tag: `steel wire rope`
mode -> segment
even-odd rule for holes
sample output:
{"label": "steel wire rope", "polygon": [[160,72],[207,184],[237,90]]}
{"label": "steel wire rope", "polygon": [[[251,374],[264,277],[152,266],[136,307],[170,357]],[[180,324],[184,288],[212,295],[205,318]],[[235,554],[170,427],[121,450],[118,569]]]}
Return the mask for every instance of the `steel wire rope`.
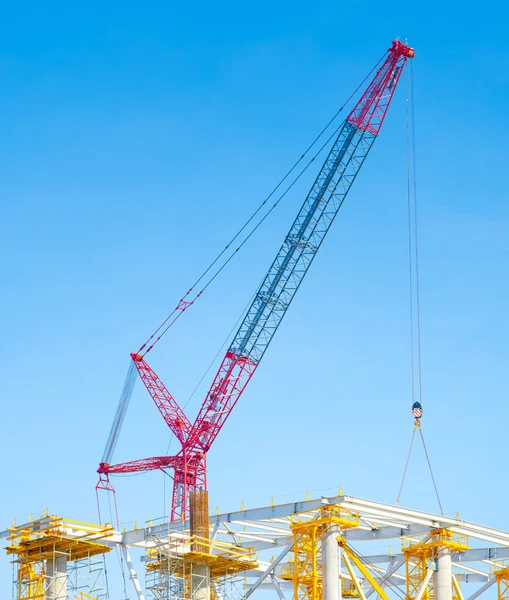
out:
{"label": "steel wire rope", "polygon": [[[416,342],[417,350],[417,374],[419,401],[422,409],[423,394],[422,389],[421,331],[420,306],[419,252],[417,191],[416,168],[415,114],[414,97],[414,85],[413,66],[411,62],[410,70],[406,75],[406,144],[407,166],[407,198],[408,232],[409,274],[410,310],[411,369],[412,397],[412,404],[415,400],[415,392],[414,319],[413,310],[414,288],[413,265],[415,270],[415,299],[416,309],[415,322],[417,338]],[[416,421],[414,428],[397,500],[399,503],[413,446],[416,428],[419,430],[437,501],[442,515],[444,514],[442,505],[420,422]]]}
{"label": "steel wire rope", "polygon": [[[173,325],[183,313],[186,308],[196,300],[212,283],[233,259],[236,255],[260,227],[275,209],[281,201],[319,155],[327,145],[331,141],[341,128],[340,124],[324,143],[318,151],[281,195],[273,205],[257,223],[240,244],[217,270],[207,282],[191,303],[184,303],[184,307],[169,323],[148,349],[141,355],[144,356],[154,347]],[[179,309],[178,305],[173,311],[172,315]],[[146,345],[145,343],[138,352],[139,354]]]}
{"label": "steel wire rope", "polygon": [[[147,354],[190,305],[195,302],[238,252],[297,182],[332,138],[332,135],[280,196],[273,206],[246,237],[240,245],[214,274],[192,300],[186,302],[186,299],[197,285],[201,282],[230,247],[233,242],[239,237],[276,192],[284,183],[339,115],[384,59],[385,53],[364,78],[334,115],[315,138],[300,157],[233,237],[196,280],[172,311],[140,348],[139,355],[161,330],[162,332],[145,352],[143,356]],[[338,126],[334,133],[340,130]],[[171,318],[180,311],[173,319]]]}
{"label": "steel wire rope", "polygon": [[417,427],[418,426],[414,426],[411,441],[410,446],[407,457],[401,482],[396,503],[399,504],[404,484],[409,463],[410,459],[416,431]]}
{"label": "steel wire rope", "polygon": [[406,75],[406,86],[405,115],[406,151],[407,173],[407,217],[408,239],[408,261],[409,283],[409,301],[410,323],[410,347],[411,369],[411,389],[412,405],[415,401],[415,381],[414,330],[414,313],[413,306],[414,298],[413,260],[412,211],[411,175],[410,140],[409,109],[409,103],[410,99],[409,88],[409,75],[407,70]]}
{"label": "steel wire rope", "polygon": [[435,492],[436,496],[440,509],[442,515],[445,515],[443,510],[434,475],[424,438],[423,432],[421,427],[419,427],[422,442],[426,458],[430,472]]}
{"label": "steel wire rope", "polygon": [[[199,381],[183,406],[181,410],[185,410],[191,400],[197,391],[217,359],[230,339],[232,334],[236,329],[252,303],[256,295],[256,291],[250,299],[242,311],[239,317],[225,338],[219,349],[207,368]],[[167,476],[172,477],[163,470],[164,477],[163,480],[163,506],[166,506],[166,480]],[[171,433],[165,454],[168,455],[170,447],[175,436]]]}
{"label": "steel wire rope", "polygon": [[[406,71],[405,81],[406,85],[405,112],[406,163],[407,165],[407,220],[408,242],[408,259],[409,305],[410,355],[411,385],[411,396],[412,406],[415,402],[415,361],[414,348],[415,344],[414,337],[414,312],[413,308],[414,298],[413,254],[412,216],[412,168],[410,138],[411,131],[410,126],[410,111],[409,107],[411,95],[410,92],[410,83],[408,71]],[[396,502],[399,503],[405,481],[414,441],[417,425],[415,425],[413,431],[410,445]]]}
{"label": "steel wire rope", "polygon": [[145,472],[143,471],[138,471],[140,472],[126,473],[121,473],[123,472],[115,473],[109,473],[109,476],[114,477],[122,478],[126,478],[135,477],[143,474]]}
{"label": "steel wire rope", "polygon": [[[165,471],[162,471],[163,475],[163,513],[164,515],[166,504],[166,481],[168,476],[170,477],[172,476]],[[174,434],[170,434],[170,438],[167,446],[166,453],[165,455],[168,456],[171,444],[174,438]]]}
{"label": "steel wire rope", "polygon": [[[411,65],[409,78],[410,82],[410,101],[411,116],[410,120],[411,126],[410,130],[412,142],[412,150],[409,159],[411,158],[413,181],[413,203],[414,225],[415,268],[416,317],[417,335],[418,378],[419,394],[419,401],[422,408],[422,372],[421,349],[421,331],[420,308],[420,294],[419,261],[418,214],[416,168],[415,114],[413,65]],[[419,430],[435,493],[442,516],[444,513],[439,493],[424,437],[422,427],[419,422]]]}
{"label": "steel wire rope", "polygon": [[[242,311],[239,317],[225,338],[221,346],[207,368],[205,372],[184,405],[183,404],[183,409],[185,409],[195,394],[212,367],[215,362],[223,350],[227,343],[231,340],[231,336],[238,326],[241,320],[243,319],[252,303],[256,295],[256,291],[250,298],[248,302]],[[263,281],[263,279],[261,279],[260,286]]]}
{"label": "steel wire rope", "polygon": [[411,131],[412,149],[411,156],[412,160],[413,182],[414,225],[415,253],[415,270],[416,302],[417,333],[418,369],[419,395],[419,400],[422,406],[422,373],[421,350],[421,330],[420,307],[420,288],[419,265],[419,247],[418,224],[417,184],[416,173],[416,146],[415,123],[414,83],[413,80],[413,63],[410,64],[410,85]]}
{"label": "steel wire rope", "polygon": [[378,568],[364,555],[358,551],[353,548],[349,544],[349,548],[352,553],[356,555],[358,559],[362,561],[365,565],[369,566],[374,573],[374,574],[378,573],[380,579],[379,583],[381,586],[386,585],[392,589],[394,593],[395,593],[403,600],[406,598],[406,594],[402,593],[399,589],[398,585],[390,583],[390,577],[395,574],[393,572],[391,575],[381,574]]}
{"label": "steel wire rope", "polygon": [[[127,594],[127,587],[125,575],[125,570],[123,558],[121,549],[117,546],[116,548],[117,552],[116,552],[120,567],[123,581],[123,586],[124,596],[125,600],[129,600]],[[111,504],[111,498],[109,493],[108,496],[108,502],[110,517],[110,522],[112,523],[114,522]],[[120,530],[120,527],[117,507],[116,509],[116,521],[117,529]]]}
{"label": "steel wire rope", "polygon": [[[285,291],[287,285],[281,285],[277,296],[274,295],[275,302],[266,317],[267,320],[272,317],[275,310],[276,304],[278,302]],[[327,206],[333,196],[336,197],[336,191],[340,180],[338,180],[331,191],[328,187],[327,190],[329,193],[329,199],[326,203]],[[316,219],[314,223],[310,228],[309,237],[313,235],[319,225],[321,216],[315,218]],[[253,348],[257,345],[258,341],[262,335],[262,330],[260,330],[257,335],[251,343]],[[317,246],[314,254],[309,261],[312,261],[316,255],[324,240],[323,236]],[[345,164],[345,170],[353,160],[353,154],[351,154],[348,160]],[[356,141],[355,149],[360,145],[364,134]],[[339,201],[338,212],[340,209],[344,201],[345,197],[343,197],[343,200]],[[340,128],[341,126],[336,129],[329,139],[330,140]],[[332,221],[334,221],[337,215],[337,211],[332,217]],[[302,282],[302,277],[296,286],[298,288]],[[261,359],[267,347],[265,347],[259,360]],[[325,206],[322,210],[322,216],[325,212]],[[290,303],[294,299],[290,298]],[[322,148],[327,144],[327,141]]]}
{"label": "steel wire rope", "polygon": [[379,585],[386,585],[392,589],[394,593],[400,597],[403,600],[405,599],[406,595],[399,590],[399,586],[390,583],[390,579],[391,575],[380,574],[380,572],[373,562],[369,561],[367,557],[355,549],[349,544],[348,545],[349,551],[357,557],[364,565],[369,566],[371,571],[378,575],[380,580]]}

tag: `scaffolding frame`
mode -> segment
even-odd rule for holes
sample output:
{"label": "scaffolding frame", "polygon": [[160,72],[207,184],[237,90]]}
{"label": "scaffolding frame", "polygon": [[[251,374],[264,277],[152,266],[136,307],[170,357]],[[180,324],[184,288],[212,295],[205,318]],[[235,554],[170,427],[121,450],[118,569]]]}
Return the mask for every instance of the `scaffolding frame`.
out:
{"label": "scaffolding frame", "polygon": [[[437,557],[439,552],[445,548],[453,552],[463,552],[469,549],[468,536],[463,534],[454,533],[448,528],[435,528],[425,535],[402,538],[402,549],[405,559],[406,581],[406,600],[433,600],[433,580],[429,573],[433,562]],[[456,587],[460,584],[455,580],[455,585],[451,582],[454,591],[453,600],[461,600]]]}
{"label": "scaffolding frame", "polygon": [[[354,528],[359,525],[358,515],[350,510],[335,506],[323,506],[317,515],[311,516],[307,513],[299,514],[293,518],[290,528],[293,534],[293,556],[288,565],[283,567],[281,571],[281,578],[293,582],[293,600],[321,600],[323,575],[322,564],[322,538],[324,534],[331,525],[337,525],[342,531]],[[342,578],[342,596],[346,598],[357,598],[359,594],[353,583]]]}
{"label": "scaffolding frame", "polygon": [[86,598],[98,599],[107,597],[106,581],[104,575],[104,555],[112,550],[104,543],[113,533],[113,528],[109,525],[102,526],[65,519],[56,515],[49,515],[47,512],[36,519],[31,518],[27,523],[18,526],[15,522],[9,531],[7,554],[13,556],[13,596],[15,600],[43,600],[48,597],[57,597]]}
{"label": "scaffolding frame", "polygon": [[146,590],[157,600],[190,600],[193,591],[204,586],[210,587],[210,600],[236,600],[244,595],[244,581],[240,574],[259,567],[252,549],[244,548],[214,539],[185,533],[170,532],[169,526],[165,535],[161,535],[161,528],[154,534],[154,528],[147,527],[145,562],[146,570]]}
{"label": "scaffolding frame", "polygon": [[502,566],[498,565],[498,568],[494,571],[494,575],[496,579],[497,585],[497,592],[498,600],[509,600],[509,565],[504,565]]}
{"label": "scaffolding frame", "polygon": [[[293,543],[292,525],[299,519],[303,522],[320,518],[320,511],[327,506],[343,507],[358,515],[358,526],[345,530],[343,536],[350,547],[356,551],[382,587],[396,589],[406,592],[407,580],[406,574],[407,558],[402,550],[392,551],[394,540],[405,538],[405,546],[417,544],[437,529],[444,529],[469,539],[471,547],[463,551],[451,551],[453,596],[459,600],[476,600],[488,590],[494,592],[497,587],[496,573],[509,565],[509,532],[465,520],[458,515],[450,516],[422,511],[342,494],[341,489],[338,496],[307,497],[278,505],[272,498],[266,505],[248,509],[242,504],[238,510],[221,513],[218,509],[209,516],[209,538],[230,541],[238,547],[254,549],[259,558],[259,567],[226,579],[241,587],[246,580],[247,595],[258,589],[270,591],[277,600],[290,599],[293,591],[290,579],[281,577],[281,571],[289,571],[288,556]],[[189,521],[170,522],[165,518],[140,528],[136,524],[129,530],[115,531],[106,544],[128,555],[130,549],[146,551],[159,538],[185,540],[191,535]],[[14,583],[16,600],[43,597],[41,587],[45,585],[46,564],[24,561],[22,565],[16,564]],[[146,600],[139,580],[136,565],[126,557],[130,581],[138,600]],[[509,600],[509,591],[505,580],[509,580],[506,573],[498,573],[500,600]],[[366,597],[373,594],[373,586],[366,577],[359,578]],[[0,539],[12,538],[14,531],[10,528],[0,532]],[[345,586],[349,586],[350,579],[344,560],[343,576]],[[184,598],[189,595],[188,589],[174,595]],[[389,550],[373,553],[383,547],[386,542]],[[183,561],[177,558],[183,578]],[[343,588],[344,595],[350,594],[352,590]],[[226,587],[228,583],[222,583],[217,588]],[[213,580],[211,596],[215,593]]]}

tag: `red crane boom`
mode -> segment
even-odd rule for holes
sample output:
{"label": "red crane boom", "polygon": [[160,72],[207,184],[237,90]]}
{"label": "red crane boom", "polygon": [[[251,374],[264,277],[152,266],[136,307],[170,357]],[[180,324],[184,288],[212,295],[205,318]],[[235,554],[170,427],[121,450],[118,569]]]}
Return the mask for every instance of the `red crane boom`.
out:
{"label": "red crane boom", "polygon": [[328,156],[241,324],[219,368],[195,421],[191,423],[163,383],[141,354],[131,353],[133,364],[169,428],[182,445],[177,456],[151,458],[115,465],[109,464],[133,386],[132,374],[128,376],[103,459],[99,467],[100,479],[99,488],[110,489],[109,474],[129,473],[158,469],[164,471],[171,469],[174,473],[171,520],[182,519],[188,516],[190,498],[193,493],[206,490],[206,455],[258,366],[352,185],[382,126],[407,59],[414,56],[413,49],[398,41],[394,41],[372,80],[346,119]]}

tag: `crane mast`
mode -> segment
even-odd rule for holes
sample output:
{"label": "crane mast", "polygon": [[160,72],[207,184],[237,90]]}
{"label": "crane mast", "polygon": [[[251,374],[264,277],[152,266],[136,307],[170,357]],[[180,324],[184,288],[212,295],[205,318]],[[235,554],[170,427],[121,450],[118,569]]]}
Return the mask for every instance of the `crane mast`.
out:
{"label": "crane mast", "polygon": [[[346,119],[319,173],[241,323],[223,359],[194,423],[190,422],[159,378],[140,354],[130,354],[136,369],[169,427],[181,444],[181,451],[175,457],[158,457],[114,465],[109,464],[111,453],[105,454],[98,471],[107,483],[109,474],[157,469],[174,471],[174,483],[171,518],[175,520],[188,517],[190,498],[201,498],[202,511],[207,511],[206,490],[206,455],[257,368],[301,284],[379,133],[407,59],[414,56],[413,49],[398,41],[394,41],[379,69],[355,106]],[[113,449],[120,425],[114,424],[107,448]]]}

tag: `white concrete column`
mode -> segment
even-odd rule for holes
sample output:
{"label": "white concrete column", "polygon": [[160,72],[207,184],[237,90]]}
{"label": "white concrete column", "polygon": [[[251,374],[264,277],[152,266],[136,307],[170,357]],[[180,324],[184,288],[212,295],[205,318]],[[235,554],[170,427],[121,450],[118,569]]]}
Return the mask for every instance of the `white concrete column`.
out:
{"label": "white concrete column", "polygon": [[67,556],[60,556],[46,560],[46,575],[47,581],[46,600],[67,600]]}
{"label": "white concrete column", "polygon": [[444,548],[439,551],[435,561],[436,566],[436,570],[433,576],[433,587],[435,600],[452,600],[452,562],[450,549]]}
{"label": "white concrete column", "polygon": [[133,584],[138,600],[145,600],[141,586],[129,552],[126,545],[122,545],[121,548],[124,555],[124,558],[128,567],[129,572],[129,576]]}
{"label": "white concrete column", "polygon": [[322,539],[322,563],[323,579],[322,583],[323,589],[323,600],[341,600],[342,596],[341,579],[341,549],[338,544],[337,539],[341,532],[338,525],[330,524]]}
{"label": "white concrete column", "polygon": [[210,572],[209,565],[205,564],[192,565],[191,582],[191,600],[210,600]]}

